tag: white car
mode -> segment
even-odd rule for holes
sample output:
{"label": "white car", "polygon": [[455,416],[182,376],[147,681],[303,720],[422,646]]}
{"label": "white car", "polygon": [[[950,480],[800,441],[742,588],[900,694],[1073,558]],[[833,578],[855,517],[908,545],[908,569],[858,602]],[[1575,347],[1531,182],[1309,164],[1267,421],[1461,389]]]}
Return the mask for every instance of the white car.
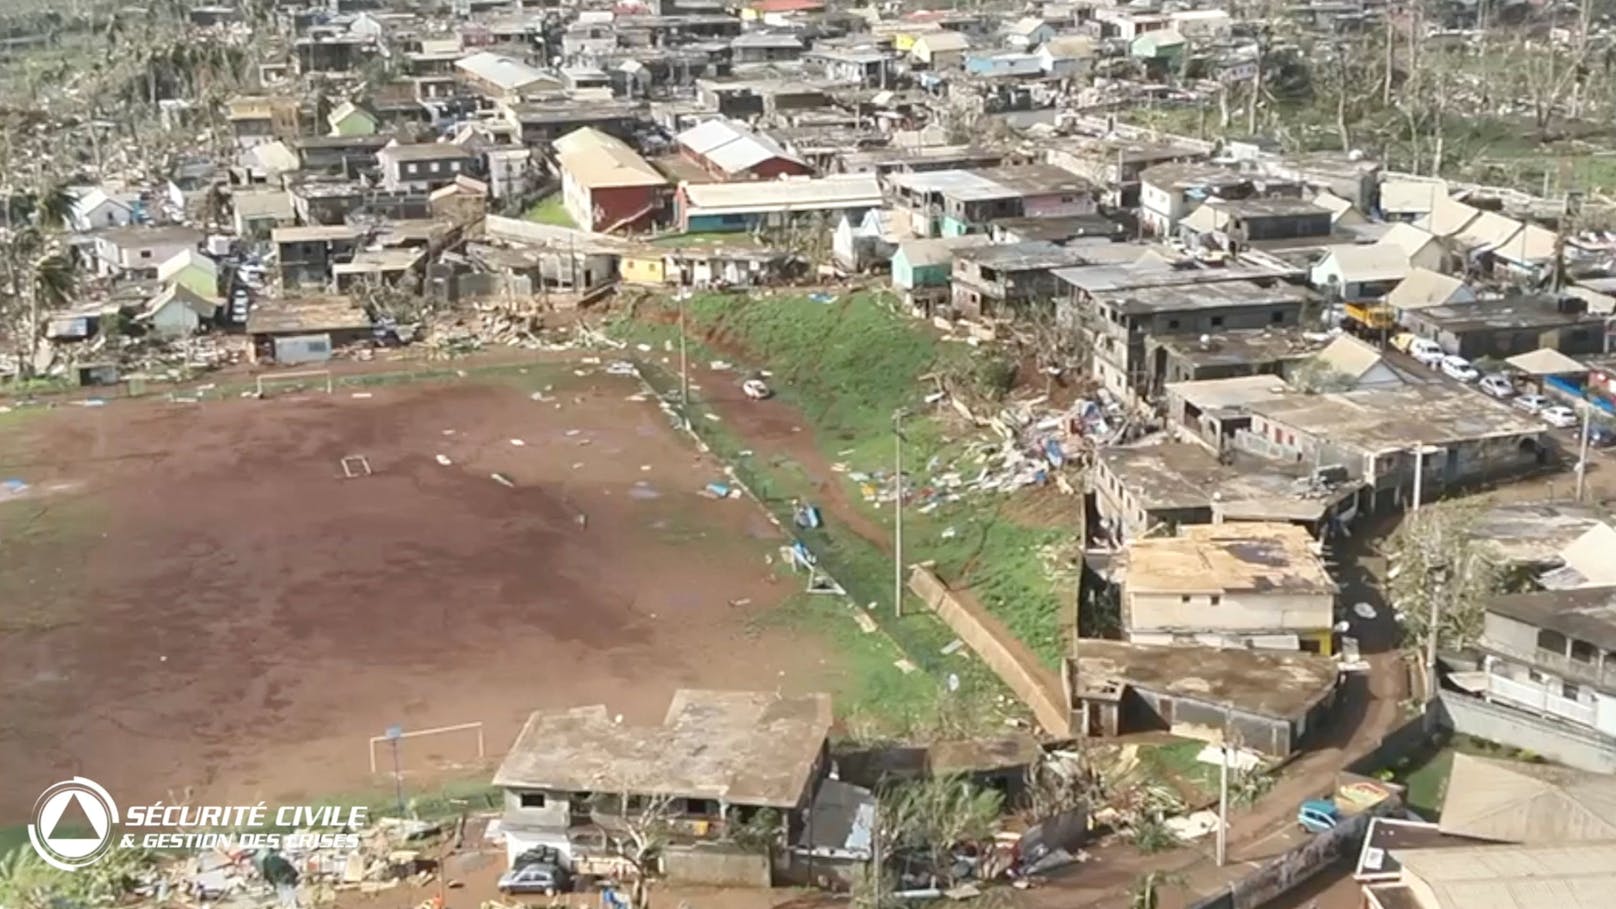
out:
{"label": "white car", "polygon": [[1508,378],[1500,374],[1495,373],[1481,377],[1478,386],[1482,391],[1490,396],[1501,399],[1509,398],[1515,396],[1515,390]]}
{"label": "white car", "polygon": [[1443,357],[1440,363],[1440,370],[1448,376],[1462,382],[1470,382],[1479,379],[1479,373],[1465,358],[1450,355]]}
{"label": "white car", "polygon": [[1569,428],[1577,425],[1578,419],[1576,414],[1571,408],[1560,405],[1555,405],[1539,411],[1538,416],[1552,426],[1559,428]]}
{"label": "white car", "polygon": [[747,379],[742,384],[743,393],[751,400],[763,400],[772,396],[772,390],[761,379]]}
{"label": "white car", "polygon": [[1526,394],[1514,399],[1511,405],[1528,413],[1537,413],[1550,405],[1549,399],[1542,394]]}
{"label": "white car", "polygon": [[1409,354],[1420,363],[1433,368],[1439,368],[1447,355],[1437,343],[1426,339],[1415,338],[1411,341],[1408,348]]}

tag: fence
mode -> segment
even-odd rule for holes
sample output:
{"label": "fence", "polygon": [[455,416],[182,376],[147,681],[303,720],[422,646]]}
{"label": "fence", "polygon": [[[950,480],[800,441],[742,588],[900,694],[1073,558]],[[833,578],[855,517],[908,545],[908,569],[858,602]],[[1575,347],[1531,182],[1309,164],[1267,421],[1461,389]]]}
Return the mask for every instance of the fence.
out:
{"label": "fence", "polygon": [[[1334,828],[1311,837],[1307,841],[1263,864],[1253,873],[1231,883],[1226,890],[1204,898],[1190,905],[1187,909],[1256,909],[1292,889],[1344,857],[1359,850],[1374,812],[1366,812],[1347,819]],[[1396,806],[1401,800],[1389,799]]]}
{"label": "fence", "polygon": [[1433,713],[1441,725],[1454,731],[1532,752],[1568,766],[1592,772],[1616,773],[1616,748],[1611,739],[1592,731],[1582,732],[1567,724],[1538,717],[1525,711],[1487,702],[1479,698],[1445,691],[1433,706]]}

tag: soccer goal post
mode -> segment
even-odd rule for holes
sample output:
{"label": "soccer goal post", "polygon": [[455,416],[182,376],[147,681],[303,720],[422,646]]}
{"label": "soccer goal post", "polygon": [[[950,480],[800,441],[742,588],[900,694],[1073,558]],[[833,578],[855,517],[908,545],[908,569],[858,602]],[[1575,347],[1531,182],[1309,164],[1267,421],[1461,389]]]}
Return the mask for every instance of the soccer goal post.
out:
{"label": "soccer goal post", "polygon": [[419,730],[401,731],[395,736],[373,736],[369,738],[368,745],[370,771],[373,775],[378,772],[379,756],[386,752],[386,746],[395,741],[402,745],[413,739],[432,736],[458,736],[468,746],[472,743],[468,740],[474,739],[476,756],[479,761],[485,758],[485,741],[482,721],[471,722]]}
{"label": "soccer goal post", "polygon": [[332,394],[334,390],[334,380],[331,370],[311,370],[295,372],[266,374],[256,376],[256,395],[263,398],[271,389],[279,387],[288,390],[321,389],[328,394]]}

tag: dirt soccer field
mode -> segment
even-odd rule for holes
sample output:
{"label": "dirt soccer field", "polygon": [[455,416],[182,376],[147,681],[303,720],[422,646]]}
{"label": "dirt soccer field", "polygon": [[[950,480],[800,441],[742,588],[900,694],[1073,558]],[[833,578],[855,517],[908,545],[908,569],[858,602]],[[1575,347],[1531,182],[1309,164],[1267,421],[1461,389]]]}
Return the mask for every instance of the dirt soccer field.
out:
{"label": "dirt soccer field", "polygon": [[[394,723],[412,729],[482,720],[491,758],[504,750],[528,710],[604,702],[630,720],[655,721],[676,686],[820,689],[837,671],[821,647],[755,621],[801,583],[774,579],[764,557],[778,546],[778,532],[745,500],[714,500],[699,493],[719,471],[668,425],[654,401],[633,400],[635,381],[598,374],[576,379],[568,369],[489,382],[378,386],[365,391],[186,404],[134,400],[0,418],[0,479],[22,479],[29,489],[0,505],[0,762],[8,771],[0,823],[20,821],[44,786],[75,774],[90,776],[127,803],[182,795],[285,801],[389,785],[390,758],[378,748],[383,777],[370,776],[366,740]],[[473,735],[410,742],[404,756],[416,777],[474,757]],[[373,475],[344,479],[340,461],[363,454]],[[555,385],[543,402],[529,396],[548,382]]]}

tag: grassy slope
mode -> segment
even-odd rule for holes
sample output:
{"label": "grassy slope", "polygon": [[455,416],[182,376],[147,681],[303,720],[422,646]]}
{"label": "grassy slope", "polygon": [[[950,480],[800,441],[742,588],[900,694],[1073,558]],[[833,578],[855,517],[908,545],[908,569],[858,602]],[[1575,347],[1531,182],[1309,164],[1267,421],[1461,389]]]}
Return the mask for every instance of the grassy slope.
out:
{"label": "grassy slope", "polygon": [[524,214],[524,219],[548,225],[572,228],[576,226],[572,218],[564,207],[562,195],[557,193],[540,200]]}
{"label": "grassy slope", "polygon": [[[881,295],[852,293],[825,305],[800,296],[745,297],[726,295],[698,296],[690,301],[687,318],[748,352],[773,372],[776,390],[804,413],[827,459],[867,473],[890,470],[893,453],[891,413],[900,406],[924,413],[923,396],[933,386],[920,378],[940,368],[956,370],[983,357],[980,351],[938,340],[923,324],[896,314]],[[1046,662],[1056,666],[1061,655],[1060,594],[1048,577],[1040,550],[1070,535],[1061,531],[1027,526],[1007,515],[1005,496],[979,496],[923,514],[912,508],[905,513],[906,557],[916,560],[934,559],[945,576],[969,581],[979,598]],[[923,414],[905,422],[907,472],[919,487],[951,467],[967,477],[980,468],[961,458],[961,446],[944,441],[938,420]],[[891,509],[864,503],[866,513],[884,525],[891,522]],[[882,557],[883,570],[890,579],[890,566]],[[854,501],[862,499],[853,483]],[[926,469],[935,455],[936,469]]]}

